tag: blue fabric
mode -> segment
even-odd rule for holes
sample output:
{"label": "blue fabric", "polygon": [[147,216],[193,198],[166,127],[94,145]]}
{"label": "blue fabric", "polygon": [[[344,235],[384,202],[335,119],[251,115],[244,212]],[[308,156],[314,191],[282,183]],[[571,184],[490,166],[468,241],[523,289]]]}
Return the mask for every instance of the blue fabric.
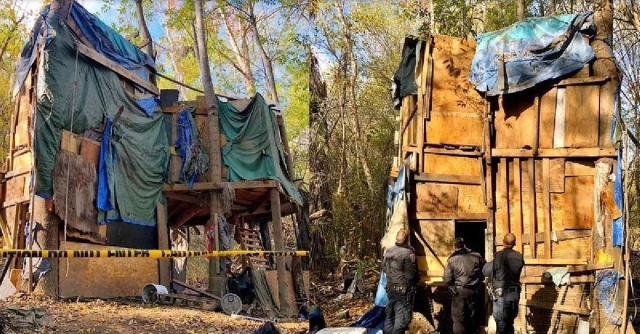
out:
{"label": "blue fabric", "polygon": [[108,166],[109,160],[113,160],[113,156],[111,150],[111,146],[110,139],[113,119],[110,116],[107,120],[103,134],[100,149],[99,160],[98,181],[97,204],[97,208],[102,211],[110,211],[114,209],[111,199],[111,193],[109,185],[109,177]]}
{"label": "blue fabric", "polygon": [[384,325],[385,313],[385,307],[380,306],[376,306],[370,310],[359,318],[351,327],[358,327],[372,329],[374,333],[382,329]]}
{"label": "blue fabric", "polygon": [[[595,55],[589,43],[580,32],[593,31],[592,13],[579,14],[561,15],[549,17],[537,17],[524,20],[502,30],[481,34],[477,38],[477,45],[471,68],[470,80],[480,92],[485,92],[490,96],[512,93],[525,90],[545,81],[562,77],[583,68],[584,64],[594,59]],[[499,60],[504,57],[504,64]]]}
{"label": "blue fabric", "polygon": [[405,186],[405,178],[406,180],[405,174],[406,172],[405,167],[403,164],[398,173],[398,176],[394,185],[388,185],[387,207],[392,210],[396,196],[402,192]]}
{"label": "blue fabric", "polygon": [[154,96],[149,98],[137,99],[136,101],[138,104],[145,112],[148,116],[152,116],[155,112],[160,104],[160,100],[156,97]]}
{"label": "blue fabric", "polygon": [[144,66],[148,66],[154,69],[155,65],[153,59],[128,41],[114,30],[88,11],[77,2],[73,2],[70,13],[79,28],[92,45],[98,52],[121,65],[125,68],[134,72],[143,79],[149,80],[149,72]]}
{"label": "blue fabric", "polygon": [[[623,162],[622,155],[622,151],[618,149],[618,156],[616,166],[615,176],[614,191],[614,199],[617,206],[624,213],[623,188],[623,177],[622,168]],[[626,219],[623,213],[622,217],[617,218],[613,221],[612,230],[612,245],[615,247],[622,247],[624,240],[624,219]]]}
{"label": "blue fabric", "polygon": [[184,183],[191,189],[196,180],[208,170],[208,156],[205,150],[194,119],[191,114],[193,108],[186,108],[178,114],[177,123],[176,150],[181,158],[180,180]]}
{"label": "blue fabric", "polygon": [[374,303],[377,306],[385,307],[387,305],[388,301],[388,297],[386,291],[386,283],[387,285],[386,272],[382,271],[377,290]]}
{"label": "blue fabric", "polygon": [[615,305],[616,296],[615,292],[620,280],[623,276],[618,270],[604,270],[597,273],[596,278],[595,287],[599,303],[604,307],[606,315],[611,323],[615,325],[621,325],[619,310],[616,310]]}

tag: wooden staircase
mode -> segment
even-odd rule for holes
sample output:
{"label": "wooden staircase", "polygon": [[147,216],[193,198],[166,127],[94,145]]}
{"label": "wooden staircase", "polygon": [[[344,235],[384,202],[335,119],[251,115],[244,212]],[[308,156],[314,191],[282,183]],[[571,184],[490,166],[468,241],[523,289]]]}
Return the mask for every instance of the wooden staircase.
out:
{"label": "wooden staircase", "polygon": [[[263,251],[264,249],[262,245],[261,238],[259,231],[251,229],[238,228],[238,232],[240,236],[242,250],[255,251]],[[267,259],[263,257],[258,257],[250,256],[245,258],[251,263],[253,268],[264,269],[271,269],[270,263]]]}

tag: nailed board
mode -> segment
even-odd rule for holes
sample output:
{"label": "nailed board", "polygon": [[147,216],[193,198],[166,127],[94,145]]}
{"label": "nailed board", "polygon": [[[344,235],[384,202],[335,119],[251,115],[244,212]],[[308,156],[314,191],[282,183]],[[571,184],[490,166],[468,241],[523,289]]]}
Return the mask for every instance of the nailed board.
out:
{"label": "nailed board", "polygon": [[590,176],[579,176],[575,177],[566,177],[566,191],[563,195],[563,212],[562,221],[565,229],[587,229],[592,228],[594,221],[594,207],[593,200],[594,178]]}
{"label": "nailed board", "polygon": [[599,135],[599,98],[600,86],[596,85],[587,86],[586,84],[579,86],[567,86],[565,91],[566,95],[565,106],[565,134],[564,143],[565,147],[597,147]]}
{"label": "nailed board", "polygon": [[505,148],[516,149],[526,147],[533,147],[534,142],[537,131],[535,124],[535,118],[537,111],[534,107],[534,103],[535,95],[528,91],[527,93],[506,95],[500,97],[498,102],[499,108],[496,112],[494,122],[496,134],[495,147],[500,149]]}
{"label": "nailed board", "polygon": [[[53,173],[53,187],[56,212],[63,220],[68,217],[68,230],[75,230],[74,236],[80,237],[85,240],[97,243],[106,243],[106,230],[100,228],[97,222],[98,211],[96,207],[97,183],[98,181],[97,176],[96,165],[91,161],[81,156],[65,150],[61,150],[57,153]],[[69,168],[69,177],[66,176]]]}
{"label": "nailed board", "polygon": [[481,177],[481,160],[475,157],[453,156],[447,155],[425,154],[424,161],[425,159],[424,173],[429,174],[463,175],[470,176]]}
{"label": "nailed board", "polygon": [[442,213],[447,213],[456,212],[458,204],[458,189],[456,186],[424,183],[419,183],[415,185],[416,193],[416,208],[417,212]]}
{"label": "nailed board", "polygon": [[431,119],[427,122],[426,139],[427,144],[446,145],[474,146],[481,147],[484,140],[483,137],[483,120],[481,114],[474,113],[450,112],[451,111],[441,112],[435,110],[431,112]]}
{"label": "nailed board", "polygon": [[553,88],[543,93],[540,99],[539,122],[539,148],[553,148],[553,137],[555,121],[556,104],[557,88]]}
{"label": "nailed board", "polygon": [[[149,283],[157,283],[159,279],[157,259],[145,258],[60,258],[59,262],[59,296],[63,298],[77,297],[96,298],[108,298],[134,296],[140,296],[144,286]],[[121,248],[60,240],[60,249],[87,250],[97,250],[102,249],[113,250]],[[69,275],[66,275],[66,264],[68,260]]]}
{"label": "nailed board", "polygon": [[[561,193],[565,192],[565,159],[561,158],[554,158],[549,160],[549,171],[550,175],[549,182],[549,191],[552,193]],[[535,161],[535,180],[536,192],[542,193],[543,189],[543,162],[540,158]]]}

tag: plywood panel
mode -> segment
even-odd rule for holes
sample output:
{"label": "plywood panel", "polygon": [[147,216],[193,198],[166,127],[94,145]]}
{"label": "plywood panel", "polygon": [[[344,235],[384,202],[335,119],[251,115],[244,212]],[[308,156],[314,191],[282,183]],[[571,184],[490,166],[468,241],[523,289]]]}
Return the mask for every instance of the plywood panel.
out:
{"label": "plywood panel", "polygon": [[553,88],[545,92],[544,92],[540,100],[540,112],[539,146],[541,148],[553,148],[553,138],[555,119],[556,104],[557,88]]}
{"label": "plywood panel", "polygon": [[5,192],[5,201],[9,201],[21,198],[25,196],[25,188],[27,188],[27,195],[28,193],[28,186],[26,183],[28,177],[23,175],[24,176],[17,176],[10,179],[6,182],[5,187],[6,187]]}
{"label": "plywood panel", "polygon": [[579,176],[575,177],[566,177],[566,191],[563,195],[563,211],[562,220],[565,229],[587,229],[592,228],[594,221],[594,209],[593,198],[594,178],[591,176]]}
{"label": "plywood panel", "polygon": [[444,270],[442,264],[446,264],[447,258],[454,252],[455,226],[454,221],[439,220],[433,220],[431,221],[426,221],[412,222],[412,226],[419,237],[415,235],[411,235],[412,245],[415,247],[417,255],[426,257],[423,264],[427,270]]}
{"label": "plywood panel", "polygon": [[[133,296],[140,296],[143,287],[149,283],[157,283],[159,278],[158,271],[158,260],[149,258],[71,258],[67,259],[59,259],[60,263],[66,265],[59,268],[59,291],[60,297],[67,298],[71,297],[106,298]],[[93,250],[104,249],[113,250],[121,248],[66,241],[60,241],[60,249],[87,250]],[[66,275],[66,266],[67,262],[69,275]]]}
{"label": "plywood panel", "polygon": [[496,216],[498,220],[495,225],[496,233],[498,237],[510,232],[509,215],[509,204],[508,200],[509,196],[508,187],[508,163],[506,158],[501,158],[497,166],[496,185],[497,189],[496,196]]}
{"label": "plywood panel", "polygon": [[445,145],[475,146],[480,147],[483,142],[483,122],[481,114],[476,114],[456,112],[441,112],[433,110],[431,114],[431,120],[427,122],[426,143],[430,144]]}
{"label": "plywood panel", "polygon": [[[565,191],[565,159],[561,158],[556,158],[552,159],[549,159],[549,191],[553,193],[561,193]],[[536,192],[543,192],[543,161],[540,159],[535,161],[535,180]]]}
{"label": "plywood panel", "polygon": [[477,158],[473,157],[454,156],[430,154],[425,154],[425,174],[437,174],[460,175],[481,177],[481,160]]}
{"label": "plywood panel", "polygon": [[455,186],[435,184],[425,183],[418,183],[416,186],[416,208],[417,212],[443,213],[445,212],[449,213],[456,212],[458,201],[458,188]]}
{"label": "plywood panel", "polygon": [[27,152],[24,153],[18,156],[14,157],[13,166],[13,170],[16,170],[26,168],[31,168],[32,166],[32,160],[31,153],[27,151]]}
{"label": "plywood panel", "polygon": [[[265,274],[268,285],[274,300],[276,306],[280,308],[279,292],[279,288],[276,270],[264,270]],[[295,294],[293,280],[292,276],[290,271],[286,271],[286,278],[287,296],[287,300],[289,305],[296,305]]]}
{"label": "plywood panel", "polygon": [[434,79],[433,81],[432,104],[432,111],[454,111],[468,113],[482,113],[485,102],[468,79],[472,60],[475,53],[475,41],[472,39],[463,39],[439,35],[434,37],[433,60]]}
{"label": "plywood panel", "polygon": [[595,161],[565,161],[565,176],[591,176],[595,175]]}
{"label": "plywood panel", "polygon": [[457,213],[486,213],[488,209],[484,202],[483,189],[481,186],[467,185],[458,185],[458,200]]}
{"label": "plywood panel", "polygon": [[599,86],[594,85],[592,86],[581,85],[579,86],[566,86],[565,135],[565,147],[595,147],[598,145],[599,129]]}
{"label": "plywood panel", "polygon": [[537,130],[535,124],[535,117],[537,112],[534,107],[534,103],[535,95],[529,92],[518,94],[518,93],[502,96],[499,101],[499,109],[496,113],[495,118],[496,141],[495,148],[511,148],[513,149],[533,146]]}
{"label": "plywood panel", "polygon": [[105,235],[101,235],[97,219],[98,211],[96,207],[97,181],[96,165],[91,161],[81,156],[65,150],[60,150],[56,156],[53,174],[53,189],[56,212],[63,220],[67,219],[68,229],[75,230],[74,236],[80,237],[85,240],[98,243],[106,243]]}

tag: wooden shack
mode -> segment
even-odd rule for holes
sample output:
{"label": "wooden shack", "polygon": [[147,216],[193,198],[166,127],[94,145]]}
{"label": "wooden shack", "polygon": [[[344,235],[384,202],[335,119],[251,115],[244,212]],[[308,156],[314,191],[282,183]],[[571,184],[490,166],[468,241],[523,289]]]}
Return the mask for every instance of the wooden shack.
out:
{"label": "wooden shack", "polygon": [[[0,176],[0,244],[3,249],[59,249],[63,250],[130,249],[184,249],[185,233],[175,233],[189,226],[203,225],[214,221],[214,212],[235,226],[235,239],[243,250],[269,249],[273,240],[277,250],[284,250],[284,238],[281,218],[296,212],[290,188],[285,192],[282,182],[292,185],[290,175],[258,179],[210,180],[203,172],[192,185],[185,185],[179,177],[182,159],[176,152],[177,114],[189,106],[197,125],[196,134],[203,138],[204,150],[214,143],[224,148],[226,141],[220,133],[209,134],[203,98],[189,102],[179,102],[174,90],[160,91],[152,79],[155,72],[152,61],[133,61],[149,57],[74,1],[62,1],[51,14],[47,6],[34,28],[33,34],[18,65],[24,73],[17,90],[11,121],[10,152]],[[140,295],[143,287],[149,283],[159,283],[169,287],[175,275],[170,259],[158,260],[139,258],[28,259],[14,258],[3,262],[0,280],[6,275],[19,290],[31,291],[34,287],[49,295],[65,297],[89,297],[104,298]],[[125,205],[129,198],[118,200],[118,188],[143,187],[131,190],[138,197],[151,197],[152,205],[147,224],[125,219],[137,209],[120,207],[120,217],[107,216],[99,210],[102,154],[113,154],[113,161],[127,159],[130,163],[121,170],[110,170],[108,175],[123,174],[111,199],[114,206]],[[272,293],[284,314],[296,313],[291,273],[282,265],[273,271],[273,264],[262,258],[247,258],[243,265],[267,270],[268,280],[276,283]],[[282,119],[272,105],[263,109],[279,119],[263,126],[270,126],[273,169],[289,169],[285,157],[289,155]],[[219,94],[220,104],[230,104],[242,112],[252,102],[263,98]],[[228,210],[211,210],[211,193],[230,191]],[[34,182],[45,177],[51,179],[52,194],[46,197],[35,192]],[[209,168],[220,168],[223,176],[228,174],[222,156],[209,156]],[[38,136],[40,148],[47,148],[54,155],[39,161],[43,156],[35,144]],[[153,181],[138,183],[132,178],[141,173]],[[103,142],[107,132],[114,137],[107,148]],[[51,101],[69,104],[68,109],[55,106]],[[225,287],[218,284],[212,291],[218,295]],[[103,106],[122,103],[109,111]],[[271,223],[273,234],[264,233]],[[218,270],[217,277],[224,278],[226,273]],[[43,130],[58,134],[47,137]],[[150,111],[144,108],[144,102],[151,105]],[[46,166],[50,173],[42,176]],[[123,140],[131,146],[120,146]],[[235,145],[243,144],[237,137]],[[91,114],[96,109],[105,111]]]}
{"label": "wooden shack", "polygon": [[[628,280],[620,280],[612,302],[616,307],[611,315],[598,300],[595,278],[603,270],[626,272],[629,260],[628,253],[612,244],[612,222],[622,215],[613,198],[617,151],[610,140],[614,96],[602,88],[611,78],[594,74],[593,62],[569,76],[543,83],[523,92],[486,98],[477,91],[469,79],[477,42],[473,40],[434,35],[424,41],[416,56],[415,78],[418,92],[402,97],[396,138],[397,152],[390,176],[395,177],[403,164],[410,169],[409,198],[409,227],[418,234],[411,234],[411,244],[416,248],[425,296],[426,303],[416,303],[416,309],[422,312],[439,332],[451,332],[449,295],[442,281],[443,269],[454,250],[453,240],[463,236],[468,247],[491,260],[494,253],[501,249],[503,236],[510,232],[517,236],[516,249],[524,254],[526,264],[521,279],[523,285],[516,327],[521,333],[542,332],[574,333],[581,322],[586,322],[598,332],[622,332]],[[572,285],[555,286],[551,279],[544,276],[546,270],[566,267]],[[409,37],[405,42],[415,44],[417,39]],[[486,310],[490,312],[490,304],[485,301]]]}

